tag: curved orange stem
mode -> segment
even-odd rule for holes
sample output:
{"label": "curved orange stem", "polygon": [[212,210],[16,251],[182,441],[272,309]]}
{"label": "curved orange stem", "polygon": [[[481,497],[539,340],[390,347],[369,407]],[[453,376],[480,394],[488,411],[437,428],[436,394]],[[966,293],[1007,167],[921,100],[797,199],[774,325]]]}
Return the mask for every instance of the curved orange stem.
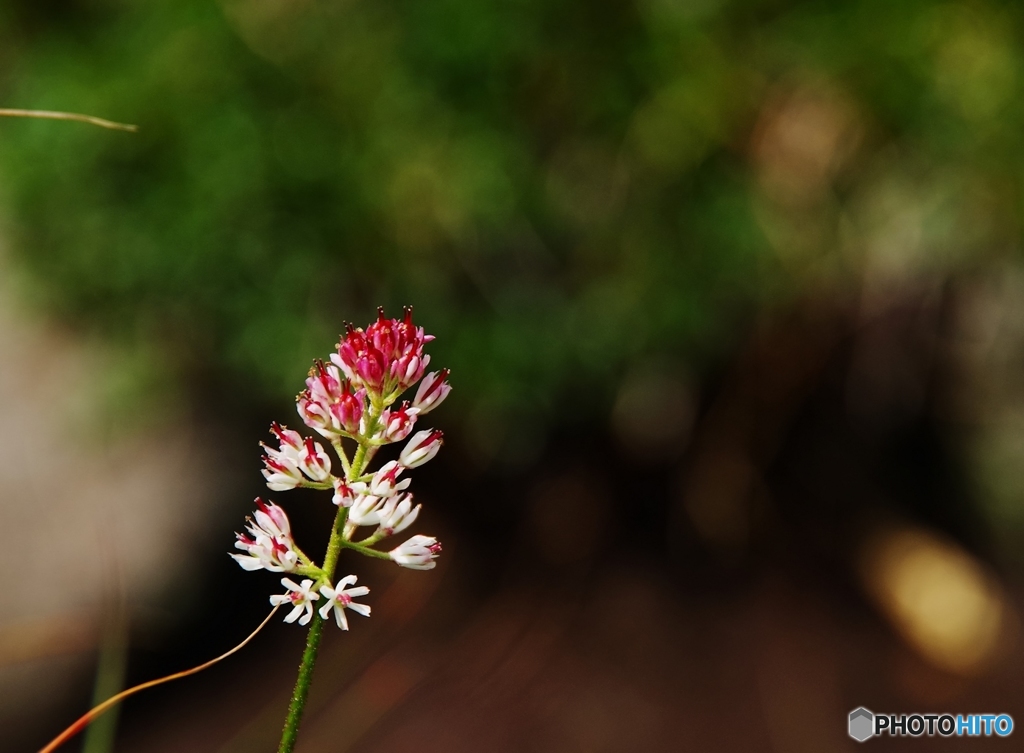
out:
{"label": "curved orange stem", "polygon": [[196,667],[137,685],[121,692],[98,705],[86,713],[38,752],[41,753],[51,753],[84,729],[93,721],[112,707],[126,698],[146,689],[197,673],[212,666],[235,653],[248,644],[263,628],[270,620],[280,607],[276,605],[264,620],[251,634],[235,647],[218,657]]}

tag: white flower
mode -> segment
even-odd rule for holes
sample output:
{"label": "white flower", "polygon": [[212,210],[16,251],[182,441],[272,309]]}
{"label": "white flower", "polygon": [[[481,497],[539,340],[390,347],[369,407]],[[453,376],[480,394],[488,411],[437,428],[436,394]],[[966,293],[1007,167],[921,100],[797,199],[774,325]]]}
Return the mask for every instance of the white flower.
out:
{"label": "white flower", "polygon": [[410,407],[409,402],[405,400],[399,408],[393,409],[385,409],[380,418],[380,424],[383,428],[378,432],[375,438],[390,442],[402,441],[410,435],[417,417],[418,410]]}
{"label": "white flower", "polygon": [[297,466],[284,463],[270,456],[271,449],[267,448],[268,456],[264,458],[265,467],[262,472],[266,480],[268,488],[273,491],[284,491],[296,488],[302,481],[302,476]]}
{"label": "white flower", "polygon": [[402,451],[398,462],[405,468],[413,468],[424,464],[433,458],[438,452],[443,441],[443,433],[439,430],[432,430],[428,429],[417,433],[411,438]]}
{"label": "white flower", "polygon": [[346,508],[351,507],[359,494],[365,490],[365,484],[358,483],[348,484],[343,478],[335,478],[333,481],[334,493],[332,501],[337,506]]}
{"label": "white flower", "polygon": [[[313,614],[313,601],[319,600],[319,595],[309,589],[313,584],[313,580],[307,579],[298,584],[287,578],[283,578],[281,582],[289,591],[284,594],[270,596],[270,602],[274,607],[286,603],[292,603],[293,609],[285,616],[284,621],[290,623],[294,622],[298,619],[299,625],[305,625],[309,623]],[[305,613],[299,618],[304,611]]]}
{"label": "white flower", "polygon": [[299,469],[302,438],[298,433],[274,422],[271,426],[271,432],[278,438],[280,449],[275,449],[261,442],[266,454],[263,461],[265,465],[263,472],[269,488],[274,491],[282,491],[295,488],[302,482],[302,475]]}
{"label": "white flower", "polygon": [[397,481],[397,476],[401,474],[404,469],[397,461],[390,461],[381,467],[374,475],[369,484],[369,494],[378,497],[389,497],[408,488],[411,483],[410,478],[402,481]]}
{"label": "white flower", "polygon": [[326,619],[330,610],[333,608],[336,620],[339,627],[344,630],[348,630],[348,622],[344,612],[346,608],[368,617],[371,611],[370,606],[353,602],[353,598],[364,596],[369,593],[369,589],[364,586],[346,589],[345,587],[356,583],[357,576],[349,575],[339,581],[335,590],[328,584],[321,586],[320,593],[325,597],[326,601],[319,609],[320,616]]}
{"label": "white flower", "polygon": [[380,521],[379,513],[384,505],[384,500],[378,497],[366,494],[360,494],[356,499],[349,509],[348,522],[358,526],[377,525]]}
{"label": "white flower", "polygon": [[297,432],[279,424],[276,422],[272,422],[270,431],[279,440],[280,450],[276,451],[285,457],[293,461],[298,461],[299,455],[301,451],[303,442],[301,435]]}
{"label": "white flower", "polygon": [[255,522],[250,518],[246,527],[248,534],[236,534],[237,539],[235,547],[245,552],[245,555],[230,554],[242,568],[249,571],[264,569],[274,572],[290,572],[298,566],[298,558],[290,532],[290,524],[283,510],[272,503],[267,505],[257,498],[258,509],[255,514]]}
{"label": "white flower", "polygon": [[307,437],[299,455],[300,467],[303,473],[313,481],[323,482],[330,477],[331,465],[331,459],[320,444]]}
{"label": "white flower", "polygon": [[425,376],[421,382],[413,402],[413,408],[418,410],[419,415],[424,415],[438,406],[447,396],[451,390],[450,385],[445,381],[449,374],[449,370],[445,369],[439,372],[433,372]]}
{"label": "white flower", "polygon": [[270,490],[281,491],[292,489],[302,485],[307,478],[321,483],[330,477],[331,463],[330,458],[319,443],[315,443],[311,438],[304,439],[296,432],[274,423],[270,428],[279,441],[281,448],[277,449],[261,443],[265,453],[263,474]]}
{"label": "white flower", "polygon": [[441,545],[434,537],[419,535],[413,537],[389,553],[390,558],[401,566],[413,569],[424,570],[433,569],[436,565],[435,559],[441,551]]}
{"label": "white flower", "polygon": [[393,497],[378,511],[379,523],[378,535],[389,536],[402,531],[409,527],[417,518],[422,506],[418,505],[413,509],[412,504],[412,494],[406,494],[403,498]]}
{"label": "white flower", "polygon": [[273,503],[266,504],[260,498],[256,498],[255,503],[258,509],[255,513],[256,524],[269,535],[275,537],[290,537],[290,523],[283,508]]}

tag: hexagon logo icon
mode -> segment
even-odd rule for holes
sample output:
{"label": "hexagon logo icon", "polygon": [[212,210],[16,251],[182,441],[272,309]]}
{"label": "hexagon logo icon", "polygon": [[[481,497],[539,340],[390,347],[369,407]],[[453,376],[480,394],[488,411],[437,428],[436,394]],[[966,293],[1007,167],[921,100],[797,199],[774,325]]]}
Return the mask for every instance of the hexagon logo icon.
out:
{"label": "hexagon logo icon", "polygon": [[849,713],[849,721],[848,732],[849,736],[859,742],[863,742],[873,736],[873,721],[874,717],[873,713],[862,707],[860,707]]}

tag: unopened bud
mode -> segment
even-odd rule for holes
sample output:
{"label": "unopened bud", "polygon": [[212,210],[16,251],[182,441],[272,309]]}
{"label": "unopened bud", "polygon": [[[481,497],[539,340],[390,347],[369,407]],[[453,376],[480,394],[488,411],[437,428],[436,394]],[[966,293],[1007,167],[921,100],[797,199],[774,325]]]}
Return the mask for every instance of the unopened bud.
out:
{"label": "unopened bud", "polygon": [[432,459],[438,452],[443,442],[443,433],[439,430],[425,430],[414,435],[403,449],[398,462],[405,468],[412,468],[420,466]]}

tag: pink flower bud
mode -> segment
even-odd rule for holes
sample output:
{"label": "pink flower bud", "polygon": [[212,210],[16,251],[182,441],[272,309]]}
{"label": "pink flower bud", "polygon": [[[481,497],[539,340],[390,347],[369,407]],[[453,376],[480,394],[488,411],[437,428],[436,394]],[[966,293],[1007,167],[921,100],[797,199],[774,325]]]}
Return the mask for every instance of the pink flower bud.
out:
{"label": "pink flower bud", "polygon": [[329,404],[335,401],[340,397],[342,388],[342,379],[335,365],[327,365],[322,361],[317,359],[310,371],[306,381],[307,388],[312,398],[317,401],[325,404]]}
{"label": "pink flower bud", "polygon": [[383,355],[374,349],[369,349],[356,361],[355,372],[359,380],[369,389],[380,391],[384,384],[386,365]]}
{"label": "pink flower bud", "polygon": [[399,338],[401,333],[396,331],[400,324],[397,320],[385,318],[383,307],[378,307],[378,319],[366,329],[366,335],[376,349],[387,357],[392,355],[400,346]]}
{"label": "pink flower bud", "polygon": [[411,483],[410,478],[402,481],[397,481],[397,477],[401,474],[404,469],[397,461],[390,461],[382,466],[374,475],[369,484],[369,493],[374,496],[381,497],[389,497],[400,491],[405,490]]}
{"label": "pink flower bud", "polygon": [[383,309],[379,307],[377,320],[364,331],[347,324],[347,332],[338,344],[337,351],[331,358],[355,384],[364,386],[375,394],[389,393],[395,389],[404,390],[416,383],[421,377],[430,357],[423,355],[423,345],[434,338],[424,334],[424,330],[413,325],[411,308],[407,306],[403,320],[385,318]]}
{"label": "pink flower bud", "polygon": [[303,441],[299,433],[281,425],[276,422],[272,422],[271,427],[271,431],[279,441],[280,449],[281,453],[286,453],[293,458],[297,458],[298,454],[301,450]]}
{"label": "pink flower bud", "polygon": [[344,507],[350,507],[358,502],[368,495],[368,485],[363,482],[347,482],[343,479],[339,479],[335,478],[333,484],[335,491],[333,500],[334,504]]}
{"label": "pink flower bud", "polygon": [[347,381],[338,400],[332,405],[331,412],[337,426],[351,434],[357,434],[360,430],[360,423],[363,415],[366,392],[366,388],[361,388],[353,393]]}
{"label": "pink flower bud", "polygon": [[413,402],[413,407],[418,410],[419,415],[424,415],[438,406],[447,396],[452,389],[446,380],[450,373],[447,368],[439,372],[432,372],[426,376],[420,384]]}
{"label": "pink flower bud", "polygon": [[333,426],[334,422],[330,410],[330,405],[313,399],[308,389],[299,394],[296,399],[297,411],[304,423],[324,436],[333,437],[337,434]]}
{"label": "pink flower bud", "polygon": [[283,508],[273,503],[266,504],[259,498],[255,498],[257,510],[254,514],[258,525],[275,536],[290,537],[290,523]]}
{"label": "pink flower bud", "polygon": [[319,443],[315,443],[312,439],[307,437],[300,455],[300,467],[303,473],[314,481],[322,482],[330,478],[331,464],[330,458]]}
{"label": "pink flower bud", "polygon": [[348,325],[346,334],[337,346],[337,358],[332,354],[332,361],[340,366],[352,382],[359,386],[363,386],[375,393],[379,393],[383,387],[387,366],[386,356],[374,346],[372,339],[367,337],[363,330]]}
{"label": "pink flower bud", "polygon": [[429,355],[423,355],[421,351],[414,351],[403,355],[392,362],[390,369],[390,375],[394,383],[402,390],[408,389],[421,378],[430,359]]}
{"label": "pink flower bud", "polygon": [[318,360],[314,364],[306,381],[307,387],[297,398],[297,409],[304,422],[323,435],[334,439],[344,432],[353,434],[358,432],[363,411],[366,393],[365,389],[360,389],[353,393],[349,380],[343,379],[336,365],[327,365]]}
{"label": "pink flower bud", "polygon": [[397,442],[406,439],[412,431],[417,415],[416,411],[411,409],[408,401],[404,401],[398,409],[391,410],[385,409],[381,417],[381,423],[383,427],[381,434],[382,439],[389,442]]}
{"label": "pink flower bud", "polygon": [[438,452],[443,442],[443,433],[439,430],[426,430],[417,433],[412,437],[402,451],[398,462],[405,468],[412,468],[420,466],[432,459]]}

